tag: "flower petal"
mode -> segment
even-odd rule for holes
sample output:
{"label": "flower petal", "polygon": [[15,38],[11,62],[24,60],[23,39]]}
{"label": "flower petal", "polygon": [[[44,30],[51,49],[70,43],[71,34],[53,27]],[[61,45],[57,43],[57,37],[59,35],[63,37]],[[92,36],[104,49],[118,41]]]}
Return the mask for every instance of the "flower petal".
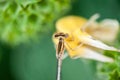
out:
{"label": "flower petal", "polygon": [[[98,30],[93,34],[97,36],[95,37],[99,37],[97,38],[99,39],[106,42],[110,42],[114,41],[117,35],[119,28],[119,22],[116,20],[108,19],[103,20],[102,22],[100,22]],[[100,36],[101,35],[103,36]]]}
{"label": "flower petal", "polygon": [[105,56],[98,52],[92,50],[88,48],[86,48],[84,54],[79,57],[84,58],[91,59],[103,62],[113,62],[114,60],[112,58]]}
{"label": "flower petal", "polygon": [[70,50],[68,50],[68,53],[72,59],[84,58],[89,59],[95,60],[103,62],[111,62],[115,61],[111,58],[103,55],[99,52],[97,52],[93,49],[91,49],[86,46],[82,47],[81,48],[74,51]]}
{"label": "flower petal", "polygon": [[105,50],[120,51],[115,48],[111,46],[109,46],[98,40],[93,39],[92,37],[80,36],[79,37],[80,41],[84,43],[85,44],[98,48]]}
{"label": "flower petal", "polygon": [[98,23],[95,21],[101,16],[98,14],[94,14],[94,15],[90,17],[90,18],[81,28],[82,31],[87,31],[89,34],[89,30],[90,31],[97,28],[98,26],[97,27]]}
{"label": "flower petal", "polygon": [[100,22],[100,23],[96,21],[98,19],[99,15],[97,14],[96,14],[92,16],[86,23],[83,27],[84,31],[85,31],[89,34],[95,38],[103,41],[109,43],[114,41],[118,32],[119,28],[119,22],[117,20],[111,19],[106,19]]}
{"label": "flower petal", "polygon": [[77,16],[66,16],[68,17],[64,17],[60,19],[56,22],[56,28],[58,32],[61,32],[70,34],[76,30],[76,29],[80,29],[80,27],[81,27],[85,24],[87,20],[84,18]]}

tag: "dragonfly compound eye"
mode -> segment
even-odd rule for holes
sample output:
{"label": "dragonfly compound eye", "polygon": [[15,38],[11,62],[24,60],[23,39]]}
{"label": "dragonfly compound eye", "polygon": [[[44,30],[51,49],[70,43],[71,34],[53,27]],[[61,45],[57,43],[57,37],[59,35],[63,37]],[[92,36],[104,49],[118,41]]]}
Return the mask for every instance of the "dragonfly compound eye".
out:
{"label": "dragonfly compound eye", "polygon": [[57,33],[53,36],[56,38],[60,37],[67,38],[68,36],[68,34],[61,33]]}

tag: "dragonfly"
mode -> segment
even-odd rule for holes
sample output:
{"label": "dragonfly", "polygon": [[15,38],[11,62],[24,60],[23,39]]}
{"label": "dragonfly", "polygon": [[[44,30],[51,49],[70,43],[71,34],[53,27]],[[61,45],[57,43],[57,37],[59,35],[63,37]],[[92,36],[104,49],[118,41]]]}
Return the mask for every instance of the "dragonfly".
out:
{"label": "dragonfly", "polygon": [[56,48],[56,52],[57,62],[58,66],[57,64],[58,67],[57,72],[57,80],[60,80],[61,73],[62,59],[62,58],[64,54],[65,46],[64,42],[65,44],[64,39],[68,37],[68,34],[60,33],[56,33],[53,35],[55,36],[53,37],[58,39],[58,43]]}
{"label": "dragonfly", "polygon": [[60,33],[55,33],[54,36],[54,38],[58,39],[58,44],[56,46],[56,50],[57,64],[58,68],[57,69],[57,80],[60,80],[61,78],[61,73],[62,61],[65,49],[66,44],[71,50],[76,50],[74,49],[73,49],[64,41],[70,36],[66,33],[67,34],[63,33],[58,32]]}
{"label": "dragonfly", "polygon": [[[64,17],[60,19],[56,22],[56,29],[57,31],[53,34],[53,38],[52,38],[54,43],[56,47],[56,55],[58,64],[57,73],[57,80],[58,80],[62,79],[60,78],[61,74],[61,70],[62,60],[68,56],[68,55],[73,59],[82,58],[91,59],[103,62],[114,62],[114,60],[112,58],[105,56],[98,51],[101,50],[107,50],[120,52],[120,50],[117,49],[112,46],[109,46],[100,40],[93,37],[95,36],[88,32],[91,31],[87,29],[90,27],[96,27],[98,28],[94,30],[104,31],[100,29],[96,26],[97,24],[98,26],[98,22],[96,25],[96,21],[95,20],[97,19],[98,15],[94,15],[96,16],[93,16],[88,20],[84,18],[76,16],[70,16]],[[117,22],[113,20],[109,21],[107,21],[106,25],[111,22],[114,23],[115,24],[111,24],[113,27],[113,29],[108,29],[110,28],[104,30],[106,33],[108,30],[109,35],[113,34],[116,35],[119,28],[118,28],[119,26]],[[103,36],[106,36],[105,33]],[[93,30],[92,30],[93,32],[95,31]],[[110,36],[109,40],[111,38]],[[63,51],[67,50],[66,51],[66,52]],[[101,38],[101,35],[99,35],[100,36]],[[112,30],[112,32],[110,31]],[[113,33],[114,32],[116,33]]]}

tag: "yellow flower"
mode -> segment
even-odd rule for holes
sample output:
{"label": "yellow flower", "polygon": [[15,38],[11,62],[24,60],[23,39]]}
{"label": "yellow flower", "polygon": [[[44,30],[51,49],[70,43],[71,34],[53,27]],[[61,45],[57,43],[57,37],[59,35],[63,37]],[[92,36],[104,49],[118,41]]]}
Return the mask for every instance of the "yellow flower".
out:
{"label": "yellow flower", "polygon": [[[65,48],[70,57],[75,59],[78,58],[84,58],[96,60],[104,62],[113,62],[113,59],[109,57],[105,56],[101,54],[103,52],[100,50],[105,50],[118,51],[120,51],[111,46],[109,46],[102,42],[102,41],[106,42],[110,42],[114,41],[118,32],[119,26],[119,24],[117,20],[107,19],[104,20],[98,23],[96,20],[99,16],[98,14],[97,14],[93,16],[88,20],[84,18],[76,16],[68,16],[58,20],[56,23],[56,28],[58,33],[61,32],[66,34],[67,32],[68,36],[68,37],[64,39],[64,42]],[[56,46],[58,43],[58,39],[57,39],[53,37],[53,41],[55,44]],[[65,53],[64,55],[66,55]]]}

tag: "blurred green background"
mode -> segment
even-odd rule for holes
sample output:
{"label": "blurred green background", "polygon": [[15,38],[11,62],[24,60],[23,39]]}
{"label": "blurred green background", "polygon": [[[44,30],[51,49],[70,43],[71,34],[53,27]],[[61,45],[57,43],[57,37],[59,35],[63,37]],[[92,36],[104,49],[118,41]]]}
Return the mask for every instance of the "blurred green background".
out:
{"label": "blurred green background", "polygon": [[[63,16],[70,15],[77,15],[82,16],[86,18],[88,18],[93,15],[93,14],[98,13],[101,15],[100,19],[109,18],[120,20],[120,0],[76,0],[69,2],[69,0],[61,0],[60,2],[57,0],[50,0],[50,2],[46,0],[42,2],[31,0],[16,0],[12,2],[11,0],[9,1],[1,0],[0,3],[1,13],[0,11],[1,16],[0,23],[0,53],[0,80],[55,80],[56,78],[56,62],[55,51],[54,46],[52,42],[52,35],[55,31],[55,25],[54,27],[55,20],[56,20]],[[97,76],[97,74],[96,61],[80,59],[73,60],[68,57],[68,58],[63,61],[62,74],[62,80],[108,80],[105,75],[102,79]],[[9,11],[1,11],[3,10],[15,8],[16,6],[12,5],[13,7],[8,6],[6,5],[10,3],[16,4],[17,5],[21,5],[15,9],[16,13]],[[20,31],[24,28],[30,31],[22,32]],[[22,7],[23,11],[24,12],[18,10],[18,13],[16,10],[20,8],[19,7]],[[120,78],[116,78],[118,79],[110,79],[113,80],[120,80]],[[41,11],[37,11],[43,9],[43,13],[41,13]],[[29,15],[30,17],[32,13],[32,18],[31,16],[29,21]],[[8,37],[12,35],[14,37]],[[35,16],[37,18],[34,20]],[[21,29],[17,29],[15,28],[20,28]],[[45,9],[46,13],[44,13]],[[12,19],[14,23],[12,23]],[[26,23],[22,23],[25,22],[26,20]],[[27,28],[25,27],[28,26]],[[10,29],[11,31],[8,30]],[[118,41],[119,43],[119,38]]]}

